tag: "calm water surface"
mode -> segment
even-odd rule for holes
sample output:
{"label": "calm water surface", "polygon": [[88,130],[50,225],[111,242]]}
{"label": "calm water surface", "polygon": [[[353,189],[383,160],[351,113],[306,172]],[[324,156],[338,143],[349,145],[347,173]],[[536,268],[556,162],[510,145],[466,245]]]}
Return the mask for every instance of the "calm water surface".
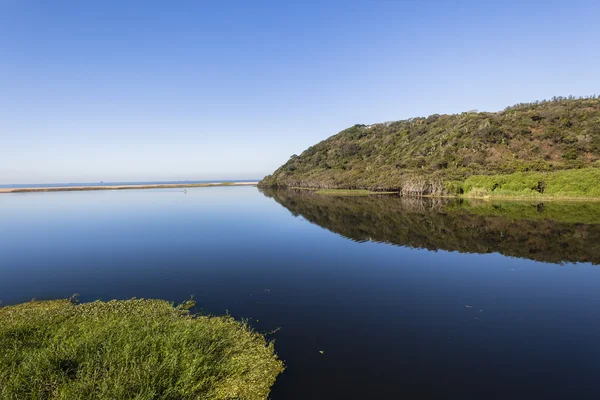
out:
{"label": "calm water surface", "polygon": [[281,329],[271,336],[288,368],[273,387],[272,399],[397,399],[460,398],[465,399],[598,398],[600,394],[600,245],[600,206],[591,204],[475,204],[408,201],[397,198],[334,198],[286,191],[262,192],[253,187],[187,188],[187,195],[178,189],[87,192],[0,194],[0,300],[5,304],[66,297],[78,292],[82,301],[132,297],[159,298],[180,302],[193,295],[203,312],[248,318],[256,329],[263,332]]}

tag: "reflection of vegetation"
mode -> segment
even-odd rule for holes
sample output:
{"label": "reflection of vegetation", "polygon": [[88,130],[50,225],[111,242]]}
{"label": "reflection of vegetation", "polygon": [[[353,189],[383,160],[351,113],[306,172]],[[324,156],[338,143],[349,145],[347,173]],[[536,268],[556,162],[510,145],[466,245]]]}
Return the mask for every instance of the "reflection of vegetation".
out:
{"label": "reflection of vegetation", "polygon": [[[593,97],[584,99],[562,98],[510,107],[500,112],[467,112],[455,115],[432,115],[428,117],[370,125],[355,125],[307,149],[298,156],[294,155],[271,175],[261,181],[261,186],[284,187],[299,187],[384,190],[400,191],[405,195],[430,195],[465,194],[485,196],[492,192],[502,195],[542,194],[546,196],[599,196],[598,182],[600,162],[600,98]],[[516,174],[506,178],[486,176]],[[569,169],[570,174],[554,174]],[[518,173],[537,172],[527,175]]]}
{"label": "reflection of vegetation", "polygon": [[321,195],[338,196],[369,196],[372,192],[368,190],[355,190],[333,189],[323,189],[321,190],[317,190],[314,192]]}
{"label": "reflection of vegetation", "polygon": [[367,196],[372,195],[393,194],[398,192],[374,192],[367,190],[362,190],[354,189],[356,190],[334,189],[321,189],[314,192],[321,195],[338,196]]}
{"label": "reflection of vegetation", "polygon": [[98,302],[76,305],[67,300],[33,302],[0,308],[0,398],[5,399],[241,399],[252,400],[267,399],[271,386],[284,367],[274,354],[273,344],[267,344],[262,336],[251,331],[246,324],[237,322],[229,317],[191,317],[183,307],[175,308],[167,302],[158,300],[137,300]]}
{"label": "reflection of vegetation", "polygon": [[456,202],[447,206],[450,209],[459,209],[466,212],[483,216],[498,216],[503,217],[509,220],[521,220],[525,219],[542,220],[550,220],[561,223],[580,224],[600,224],[600,203],[594,202],[580,202],[576,203],[570,202],[540,202],[504,201],[500,202],[496,201],[472,201]]}
{"label": "reflection of vegetation", "polygon": [[338,234],[357,241],[375,241],[418,248],[476,253],[498,252],[504,255],[556,263],[565,262],[589,262],[600,265],[600,203],[573,203],[471,202],[454,200],[405,198],[388,196],[351,197],[343,198],[317,195],[308,191],[301,191],[264,189],[262,193],[272,198],[291,211],[293,215],[300,215],[309,221]]}

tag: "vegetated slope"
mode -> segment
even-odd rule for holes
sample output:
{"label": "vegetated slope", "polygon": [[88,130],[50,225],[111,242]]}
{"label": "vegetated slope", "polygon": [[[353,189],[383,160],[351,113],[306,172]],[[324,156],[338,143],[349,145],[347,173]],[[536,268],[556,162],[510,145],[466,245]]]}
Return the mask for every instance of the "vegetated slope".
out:
{"label": "vegetated slope", "polygon": [[[469,177],[480,175],[505,175],[532,171],[547,174],[559,170],[575,170],[585,168],[600,168],[600,98],[595,97],[585,98],[557,98],[547,101],[516,105],[499,112],[467,112],[455,115],[439,115],[371,125],[355,125],[307,149],[299,156],[294,155],[281,167],[261,181],[261,186],[398,190],[406,194],[457,194],[463,191],[462,183]],[[528,190],[543,193],[547,185],[538,181],[530,188],[528,179],[520,185]],[[491,192],[503,185],[492,183]]]}
{"label": "vegetated slope", "polygon": [[486,254],[496,252],[504,255],[552,263],[575,262],[587,262],[600,265],[600,202],[581,203],[541,202],[482,202],[471,204],[466,200],[403,198],[392,196],[347,197],[323,196],[310,191],[264,188],[262,193],[278,202],[296,216],[300,215],[308,221],[347,238],[357,241],[373,241],[416,248]]}

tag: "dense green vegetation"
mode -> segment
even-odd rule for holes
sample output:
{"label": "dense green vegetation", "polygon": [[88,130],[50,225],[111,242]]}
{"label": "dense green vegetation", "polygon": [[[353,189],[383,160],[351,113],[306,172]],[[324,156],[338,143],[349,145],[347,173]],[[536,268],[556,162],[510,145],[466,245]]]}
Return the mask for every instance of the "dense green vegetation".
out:
{"label": "dense green vegetation", "polygon": [[458,182],[452,182],[448,187],[450,193],[457,194],[466,193],[472,195],[551,197],[589,197],[600,198],[600,168],[584,168],[582,169],[566,170],[551,172],[520,172],[504,175],[476,175],[467,178],[464,183]]}
{"label": "dense green vegetation", "polygon": [[170,303],[159,300],[134,300],[97,302],[78,305],[68,300],[48,301],[35,301],[19,305],[0,308],[0,398],[5,399],[230,399],[267,399],[271,386],[284,367],[274,354],[273,343],[267,343],[264,337],[252,331],[246,324],[237,322],[229,317],[191,316],[186,309],[191,303],[175,308]]}
{"label": "dense green vegetation", "polygon": [[600,202],[511,202],[421,198],[410,198],[395,196],[376,196],[350,197],[322,196],[311,191],[264,188],[262,193],[273,198],[292,213],[333,232],[356,241],[374,241],[417,248],[475,253],[488,253],[497,252],[504,255],[554,263],[569,262],[589,262],[600,265]]}
{"label": "dense green vegetation", "polygon": [[[558,196],[598,196],[598,179],[600,168],[600,99],[594,96],[587,98],[557,98],[547,101],[516,105],[499,112],[467,112],[456,115],[432,115],[428,117],[370,125],[355,125],[307,149],[299,156],[293,155],[289,161],[261,181],[261,186],[356,189],[400,191],[404,195],[484,195],[492,193],[507,195],[519,195],[530,193]],[[575,179],[578,184],[563,185]],[[497,176],[511,174],[510,179]]]}

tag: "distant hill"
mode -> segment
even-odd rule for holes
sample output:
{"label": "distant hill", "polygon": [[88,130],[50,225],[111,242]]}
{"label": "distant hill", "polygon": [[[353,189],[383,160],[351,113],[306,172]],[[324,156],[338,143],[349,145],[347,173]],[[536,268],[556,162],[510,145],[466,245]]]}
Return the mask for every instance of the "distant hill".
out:
{"label": "distant hill", "polygon": [[[586,98],[556,98],[546,101],[518,104],[499,112],[466,112],[454,115],[434,115],[371,125],[355,125],[307,149],[298,156],[294,155],[281,167],[261,181],[261,186],[398,190],[405,194],[458,194],[477,191],[484,193],[525,192],[561,194],[562,182],[577,179],[580,186],[570,189],[565,195],[600,196],[600,98],[594,96]],[[552,177],[556,171],[562,171],[563,175]]]}

